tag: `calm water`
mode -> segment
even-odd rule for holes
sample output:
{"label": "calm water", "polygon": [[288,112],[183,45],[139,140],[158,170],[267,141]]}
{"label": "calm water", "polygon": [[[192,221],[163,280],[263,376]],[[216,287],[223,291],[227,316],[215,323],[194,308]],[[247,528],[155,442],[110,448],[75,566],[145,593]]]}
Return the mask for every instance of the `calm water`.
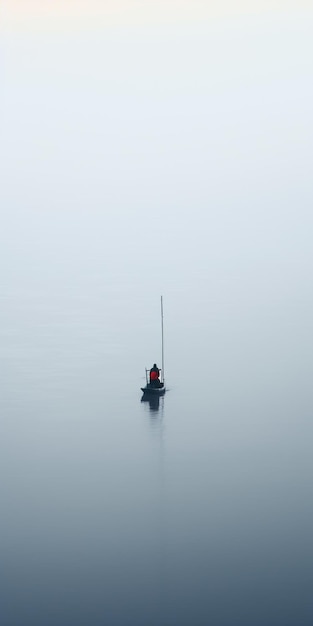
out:
{"label": "calm water", "polygon": [[89,294],[40,286],[30,290],[21,286],[4,297],[2,313],[1,474],[1,623],[5,626],[136,626],[143,625],[190,626],[194,625],[235,626],[309,626],[313,619],[312,592],[313,559],[312,538],[312,403],[308,373],[309,355],[305,363],[299,357],[305,353],[305,334],[290,332],[291,312],[268,319],[250,309],[241,323],[235,312],[218,317],[216,302],[209,307],[202,294],[194,292],[192,304],[183,292],[169,293],[165,300],[168,394],[156,405],[141,401],[144,367],[159,359],[159,295],[145,295],[138,289],[89,289]]}

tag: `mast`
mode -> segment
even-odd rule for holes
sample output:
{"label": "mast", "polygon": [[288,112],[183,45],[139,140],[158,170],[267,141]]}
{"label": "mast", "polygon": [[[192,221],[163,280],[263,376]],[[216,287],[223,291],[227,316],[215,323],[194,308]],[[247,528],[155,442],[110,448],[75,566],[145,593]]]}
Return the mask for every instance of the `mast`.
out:
{"label": "mast", "polygon": [[162,347],[162,381],[164,384],[164,338],[163,319],[163,296],[161,296],[161,329]]}

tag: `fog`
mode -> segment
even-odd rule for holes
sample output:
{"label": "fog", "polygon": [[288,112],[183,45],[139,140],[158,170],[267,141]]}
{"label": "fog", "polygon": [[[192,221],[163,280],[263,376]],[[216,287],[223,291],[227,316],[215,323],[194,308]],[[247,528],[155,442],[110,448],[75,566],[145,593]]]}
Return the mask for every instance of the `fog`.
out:
{"label": "fog", "polygon": [[[2,622],[4,626],[106,624],[113,626],[213,624],[217,626],[309,626],[312,622],[310,581],[312,573],[310,478],[313,467],[309,444],[312,436],[312,214],[312,12],[298,11],[215,19],[210,21],[67,31],[4,33],[3,40],[1,131],[1,357],[2,559],[7,569],[3,582]],[[160,297],[163,293],[165,310],[165,360],[168,391],[157,410],[140,401],[145,368],[160,360]]]}

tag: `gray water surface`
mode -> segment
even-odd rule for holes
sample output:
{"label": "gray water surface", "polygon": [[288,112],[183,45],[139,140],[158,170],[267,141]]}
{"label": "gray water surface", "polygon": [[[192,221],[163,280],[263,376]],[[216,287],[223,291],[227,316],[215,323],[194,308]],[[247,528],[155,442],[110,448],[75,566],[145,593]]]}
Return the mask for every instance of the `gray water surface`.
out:
{"label": "gray water surface", "polygon": [[[312,517],[311,476],[312,398],[297,365],[285,362],[278,347],[254,337],[254,360],[250,354],[253,332],[245,348],[239,323],[217,324],[215,331],[195,326],[190,342],[187,318],[181,313],[179,330],[174,330],[178,304],[167,300],[166,336],[168,349],[167,394],[156,403],[140,401],[145,366],[137,354],[150,351],[159,340],[159,300],[141,296],[142,312],[129,294],[108,297],[108,307],[133,322],[127,331],[116,321],[109,330],[96,312],[96,292],[87,300],[68,295],[22,292],[7,300],[6,332],[3,336],[3,375],[1,433],[1,564],[1,621],[5,626],[82,625],[136,626],[140,624],[240,626],[311,624],[312,618]],[[274,333],[283,348],[284,333],[276,328]],[[160,353],[159,344],[150,359],[151,365]],[[138,323],[129,311],[137,306]]]}

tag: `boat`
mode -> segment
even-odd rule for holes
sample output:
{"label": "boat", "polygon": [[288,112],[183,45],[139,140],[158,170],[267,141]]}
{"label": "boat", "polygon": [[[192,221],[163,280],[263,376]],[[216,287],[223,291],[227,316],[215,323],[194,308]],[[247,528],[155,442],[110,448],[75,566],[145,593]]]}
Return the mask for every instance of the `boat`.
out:
{"label": "boat", "polygon": [[141,391],[143,392],[145,396],[161,396],[165,394],[166,390],[165,386],[161,383],[160,387],[152,387],[150,383],[147,382],[147,383],[145,387],[141,387]]}
{"label": "boat", "polygon": [[163,317],[163,296],[161,296],[161,332],[162,354],[162,367],[160,371],[160,379],[157,384],[152,384],[150,381],[150,369],[145,368],[146,380],[146,386],[140,388],[143,393],[143,399],[146,397],[151,397],[162,396],[165,394],[166,390],[164,375],[164,340]]}

